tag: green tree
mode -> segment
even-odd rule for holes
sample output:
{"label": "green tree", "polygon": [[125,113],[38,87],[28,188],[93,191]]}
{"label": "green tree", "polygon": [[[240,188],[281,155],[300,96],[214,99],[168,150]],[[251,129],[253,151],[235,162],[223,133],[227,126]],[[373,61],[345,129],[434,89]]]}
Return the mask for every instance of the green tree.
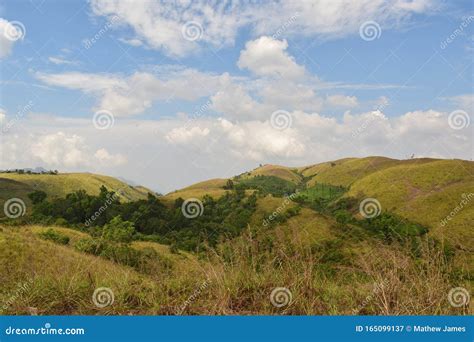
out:
{"label": "green tree", "polygon": [[47,195],[44,191],[38,190],[35,191],[29,194],[28,195],[33,204],[37,204],[42,202],[46,199]]}
{"label": "green tree", "polygon": [[107,240],[115,242],[126,243],[130,243],[132,240],[135,233],[135,229],[133,223],[128,221],[123,221],[120,216],[116,216],[107,224],[103,228],[102,233],[102,237]]}

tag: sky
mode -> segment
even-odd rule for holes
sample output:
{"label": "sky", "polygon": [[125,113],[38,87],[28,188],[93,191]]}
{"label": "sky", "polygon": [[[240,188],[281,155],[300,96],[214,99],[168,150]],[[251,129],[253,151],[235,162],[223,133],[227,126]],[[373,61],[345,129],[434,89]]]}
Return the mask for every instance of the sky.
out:
{"label": "sky", "polygon": [[400,159],[423,157],[473,159],[473,96],[474,10],[472,1],[412,0],[217,1],[39,0],[7,0],[0,3],[0,169],[40,167],[68,172],[91,172],[119,177],[164,193],[212,178],[229,178],[263,164],[301,166],[342,158],[379,155]]}

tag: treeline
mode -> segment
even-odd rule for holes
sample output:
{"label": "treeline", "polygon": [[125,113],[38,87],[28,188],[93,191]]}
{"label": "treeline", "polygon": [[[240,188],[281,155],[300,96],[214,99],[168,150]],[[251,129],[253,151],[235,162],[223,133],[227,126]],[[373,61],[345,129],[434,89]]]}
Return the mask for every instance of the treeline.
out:
{"label": "treeline", "polygon": [[253,189],[258,191],[264,195],[270,194],[276,197],[283,197],[295,193],[297,186],[293,183],[289,181],[273,176],[256,175],[258,176],[246,179],[237,178],[237,182],[228,181],[225,187],[227,189],[231,187],[242,190]]}
{"label": "treeline", "polygon": [[26,174],[44,174],[55,175],[59,174],[59,171],[57,170],[38,170],[40,171],[33,169],[8,169],[6,170],[0,170],[0,173],[7,173]]}
{"label": "treeline", "polygon": [[256,194],[246,197],[244,190],[238,189],[228,192],[223,196],[216,200],[209,196],[205,196],[202,200],[202,209],[195,218],[186,217],[183,213],[183,198],[178,198],[171,207],[165,206],[156,196],[149,194],[147,199],[131,202],[121,203],[117,195],[102,186],[98,196],[90,195],[82,190],[71,193],[64,198],[58,198],[48,199],[45,193],[41,191],[35,191],[29,195],[33,205],[32,220],[38,223],[63,225],[72,226],[87,231],[93,235],[100,235],[105,226],[112,223],[117,216],[124,222],[130,223],[133,230],[132,234],[134,239],[149,240],[171,245],[173,250],[180,249],[195,251],[203,249],[208,245],[215,246],[219,240],[237,236],[247,225],[256,208]]}

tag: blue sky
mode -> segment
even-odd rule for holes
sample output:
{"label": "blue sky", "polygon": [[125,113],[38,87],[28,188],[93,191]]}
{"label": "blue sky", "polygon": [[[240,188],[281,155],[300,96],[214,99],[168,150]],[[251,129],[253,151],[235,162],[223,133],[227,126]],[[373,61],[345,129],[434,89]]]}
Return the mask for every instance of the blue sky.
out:
{"label": "blue sky", "polygon": [[[263,2],[259,4],[210,2],[176,3],[103,0],[83,1],[20,1],[0,1],[1,29],[22,35],[19,39],[0,39],[1,76],[0,113],[3,124],[1,168],[43,166],[68,171],[90,171],[122,176],[166,192],[202,179],[231,176],[260,163],[299,165],[351,156],[380,154],[400,159],[410,155],[472,159],[473,69],[473,6],[471,1],[446,2],[433,0],[274,2]],[[113,127],[98,130],[93,123],[95,113],[104,111],[113,119]],[[283,112],[289,127],[272,127],[272,115]],[[136,172],[135,166],[151,156],[159,155],[144,172]],[[453,111],[462,122],[462,127],[451,128]],[[184,31],[191,23],[197,31],[197,38]],[[426,143],[431,138],[441,145]]]}

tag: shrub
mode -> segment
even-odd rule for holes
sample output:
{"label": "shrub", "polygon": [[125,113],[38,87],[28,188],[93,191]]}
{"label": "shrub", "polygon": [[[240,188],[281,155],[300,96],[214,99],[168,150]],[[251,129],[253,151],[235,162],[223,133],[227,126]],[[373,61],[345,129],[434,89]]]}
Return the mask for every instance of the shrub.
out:
{"label": "shrub", "polygon": [[39,236],[43,239],[52,241],[58,244],[66,245],[69,244],[70,238],[67,236],[57,231],[52,229],[48,229],[48,230],[39,234]]}

